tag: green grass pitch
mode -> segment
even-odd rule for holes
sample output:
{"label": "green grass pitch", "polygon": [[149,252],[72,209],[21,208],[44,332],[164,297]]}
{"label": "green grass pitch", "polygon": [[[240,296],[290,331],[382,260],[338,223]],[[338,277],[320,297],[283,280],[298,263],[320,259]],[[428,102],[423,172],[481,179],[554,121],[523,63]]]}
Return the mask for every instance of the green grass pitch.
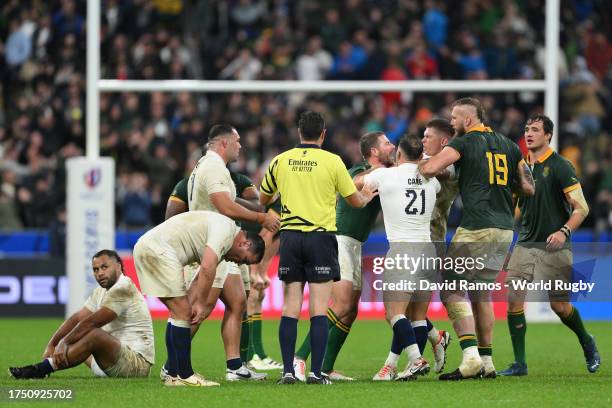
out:
{"label": "green grass pitch", "polygon": [[[224,381],[224,357],[218,321],[207,322],[197,335],[192,348],[194,368],[209,378],[221,382],[220,388],[165,388],[158,378],[160,365],[165,359],[164,335],[165,321],[155,321],[157,361],[149,379],[94,379],[85,366],[54,374],[51,378],[41,381],[16,381],[9,377],[6,368],[10,365],[23,365],[39,361],[46,342],[61,321],[57,319],[0,319],[2,350],[0,354],[0,388],[5,398],[9,388],[70,388],[74,390],[74,401],[60,406],[115,407],[119,406],[142,407],[185,407],[198,406],[227,408],[236,406],[289,407],[305,406],[312,407],[380,407],[409,406],[462,407],[491,406],[514,407],[580,406],[597,407],[612,407],[612,366],[609,362],[612,355],[612,324],[605,322],[587,322],[587,329],[596,336],[604,363],[597,374],[589,374],[586,369],[581,350],[573,333],[560,324],[529,324],[527,335],[527,355],[530,376],[519,378],[499,378],[495,380],[470,380],[454,383],[441,383],[433,373],[416,381],[397,383],[371,383],[370,378],[381,366],[387,354],[392,332],[383,321],[357,321],[336,364],[338,369],[360,380],[350,383],[335,383],[330,386],[276,386],[278,373],[270,371],[270,379],[262,383],[228,383]],[[504,368],[511,359],[511,345],[505,322],[498,322],[495,329],[494,360],[497,368]],[[280,359],[277,340],[278,321],[264,321],[265,347],[274,358]],[[458,342],[452,341],[446,371],[456,368],[461,354]],[[4,398],[0,405],[21,407],[49,405],[43,402],[8,403]],[[303,338],[308,325],[301,321],[299,339]],[[435,322],[439,328],[449,329],[449,322]],[[424,357],[432,361],[431,350],[428,346]]]}

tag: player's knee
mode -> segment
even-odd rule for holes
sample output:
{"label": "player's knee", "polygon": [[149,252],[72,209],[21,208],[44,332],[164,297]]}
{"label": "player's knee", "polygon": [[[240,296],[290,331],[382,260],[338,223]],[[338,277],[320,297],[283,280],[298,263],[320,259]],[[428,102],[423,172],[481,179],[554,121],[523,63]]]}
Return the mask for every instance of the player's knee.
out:
{"label": "player's knee", "polygon": [[455,322],[468,317],[473,317],[472,309],[467,302],[453,302],[445,304],[449,318],[451,322]]}
{"label": "player's knee", "polygon": [[571,309],[569,303],[563,302],[550,302],[551,309],[553,310],[555,314],[561,318],[564,318],[568,316]]}
{"label": "player's knee", "polygon": [[247,309],[247,301],[246,296],[238,296],[228,300],[226,304],[226,313],[238,314],[242,315]]}

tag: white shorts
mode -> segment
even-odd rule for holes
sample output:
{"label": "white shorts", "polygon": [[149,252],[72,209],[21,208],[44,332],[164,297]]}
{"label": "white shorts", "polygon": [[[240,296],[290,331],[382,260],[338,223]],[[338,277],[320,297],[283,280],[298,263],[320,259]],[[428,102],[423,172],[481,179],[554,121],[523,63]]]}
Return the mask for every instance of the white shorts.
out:
{"label": "white shorts", "polygon": [[102,370],[92,355],[91,370],[94,375],[98,377],[148,377],[152,364],[147,361],[143,356],[130,349],[127,345],[121,344],[120,354],[118,359],[112,367]]}
{"label": "white shorts", "polygon": [[[222,289],[225,283],[228,274],[241,274],[245,289],[248,290],[250,283],[249,265],[238,265],[232,262],[221,261],[217,267],[212,287],[218,289]],[[184,279],[187,289],[192,283],[196,277],[197,272],[199,271],[200,265],[195,263],[184,267]]]}
{"label": "white shorts", "polygon": [[157,247],[151,248],[146,242],[138,241],[135,246],[133,252],[135,267],[138,277],[142,294],[164,298],[180,297],[186,295],[186,287],[183,275],[183,264],[178,258],[175,252],[170,248]]}
{"label": "white shorts", "polygon": [[336,237],[338,244],[338,259],[340,270],[341,280],[346,280],[353,283],[353,290],[361,290],[362,284],[362,242],[359,241],[351,237],[342,235],[337,235]]}

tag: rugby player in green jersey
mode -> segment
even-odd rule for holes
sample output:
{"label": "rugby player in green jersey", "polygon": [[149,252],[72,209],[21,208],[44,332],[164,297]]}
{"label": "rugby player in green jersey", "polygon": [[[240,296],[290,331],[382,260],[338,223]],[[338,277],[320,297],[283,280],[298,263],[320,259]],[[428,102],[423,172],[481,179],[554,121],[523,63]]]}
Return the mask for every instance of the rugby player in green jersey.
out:
{"label": "rugby player in green jersey", "polygon": [[[547,116],[537,115],[528,119],[525,128],[525,140],[529,151],[527,161],[531,167],[537,188],[535,196],[529,197],[519,196],[518,205],[521,211],[522,221],[518,242],[513,251],[508,266],[507,284],[512,285],[512,281],[541,282],[571,282],[572,275],[572,256],[570,236],[582,223],[588,214],[588,207],[574,169],[570,162],[552,150],[549,144],[552,137],[554,124]],[[550,306],[564,324],[576,334],[585,356],[588,372],[595,373],[600,365],[600,356],[593,337],[586,330],[582,322],[579,311],[570,303],[568,291],[558,291],[553,289],[549,294]],[[507,369],[497,373],[506,376],[517,376],[528,375],[525,353],[525,338],[527,325],[524,312],[524,305],[526,294],[524,290],[515,289],[511,286],[508,295],[508,313],[507,320],[512,342],[515,361]]]}
{"label": "rugby player in green jersey", "polygon": [[[441,295],[458,336],[463,353],[463,358],[459,368],[452,372],[440,376],[440,380],[459,380],[483,376],[494,379],[496,373],[492,358],[492,337],[494,317],[489,290],[467,290],[461,287],[461,283],[477,284],[494,282],[501,268],[513,238],[513,222],[512,189],[515,184],[522,194],[533,195],[535,190],[529,167],[522,159],[518,146],[505,136],[498,134],[483,124],[484,110],[480,101],[474,98],[463,98],[452,103],[451,124],[455,130],[455,136],[441,152],[418,165],[423,176],[435,176],[452,164],[458,168],[460,193],[464,205],[461,224],[454,236],[447,256],[453,260],[468,259],[484,261],[483,267],[460,270],[444,270],[446,282],[458,282],[457,287],[442,291]],[[455,304],[465,302],[466,291],[472,302],[473,313],[463,308],[456,310]]]}

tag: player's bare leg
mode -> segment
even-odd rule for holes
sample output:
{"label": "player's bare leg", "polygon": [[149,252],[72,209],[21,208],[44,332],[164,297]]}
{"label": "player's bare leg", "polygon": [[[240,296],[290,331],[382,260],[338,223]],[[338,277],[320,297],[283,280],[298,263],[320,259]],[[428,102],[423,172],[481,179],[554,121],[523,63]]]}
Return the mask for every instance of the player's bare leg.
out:
{"label": "player's bare leg", "polygon": [[475,323],[470,303],[465,299],[465,293],[458,291],[441,291],[441,298],[449,316],[460,343],[463,353],[462,361],[458,369],[450,373],[443,374],[438,378],[441,380],[458,380],[483,376],[484,370],[482,360],[478,352]]}
{"label": "player's bare leg", "polygon": [[250,342],[248,356],[248,364],[251,368],[261,370],[279,370],[283,368],[283,365],[269,357],[265,351],[263,344],[262,331],[262,306],[265,296],[265,289],[270,285],[270,280],[267,275],[268,268],[274,257],[278,253],[280,242],[278,237],[274,238],[274,234],[266,229],[262,229],[260,235],[264,240],[266,244],[266,248],[262,260],[259,264],[251,266],[254,275],[259,276],[260,285],[251,285],[251,291],[247,301],[247,313],[250,320],[249,325],[252,330],[250,336]]}
{"label": "player's bare leg", "polygon": [[56,361],[51,357],[38,364],[21,367],[11,367],[9,370],[12,376],[19,379],[24,379],[43,378],[49,375],[51,372],[75,367],[86,361],[92,356],[100,368],[104,370],[110,368],[115,365],[120,356],[121,344],[117,339],[101,329],[97,328],[93,328],[79,340],[72,344],[67,348],[62,361]]}
{"label": "player's bare leg", "polygon": [[220,298],[225,305],[225,310],[221,327],[221,331],[227,360],[236,359],[240,359],[240,337],[242,318],[243,314],[246,309],[246,298],[241,276],[236,274],[228,274]]}
{"label": "player's bare leg", "polygon": [[485,371],[484,378],[489,378],[491,379],[496,377],[496,373],[492,358],[492,348],[494,320],[495,320],[492,302],[490,300],[490,291],[470,292],[470,297],[472,300],[472,308],[474,316],[476,331],[478,342],[478,347],[479,353],[483,362]]}
{"label": "player's bare leg", "polygon": [[225,350],[227,367],[226,372],[226,380],[230,381],[249,380],[261,380],[265,379],[267,375],[253,372],[246,367],[240,356],[240,346],[242,323],[242,319],[246,309],[246,294],[243,284],[241,275],[237,274],[228,274],[220,298],[226,306],[221,327],[221,332]]}

